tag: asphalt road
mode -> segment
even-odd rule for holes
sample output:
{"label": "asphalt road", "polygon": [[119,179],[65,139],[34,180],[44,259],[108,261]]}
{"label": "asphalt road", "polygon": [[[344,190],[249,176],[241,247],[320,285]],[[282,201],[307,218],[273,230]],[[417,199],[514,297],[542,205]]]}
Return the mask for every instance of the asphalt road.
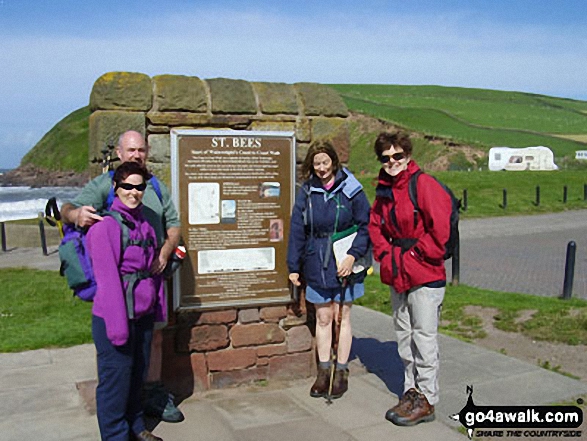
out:
{"label": "asphalt road", "polygon": [[[472,286],[500,291],[525,293],[546,296],[558,296],[562,294],[565,274],[565,265],[568,243],[573,240],[576,245],[573,297],[587,299],[587,211],[579,210],[560,213],[530,216],[491,218],[475,220],[462,220],[460,224],[461,248],[460,283]],[[451,262],[447,261],[448,278],[451,278]]]}

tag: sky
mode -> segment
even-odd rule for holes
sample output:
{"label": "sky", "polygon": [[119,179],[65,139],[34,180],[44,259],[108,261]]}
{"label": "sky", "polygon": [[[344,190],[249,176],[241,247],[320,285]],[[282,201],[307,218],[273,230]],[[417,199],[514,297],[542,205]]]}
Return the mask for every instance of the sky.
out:
{"label": "sky", "polygon": [[0,168],[16,168],[24,155],[60,120],[73,111],[88,104],[93,83],[104,73],[112,71],[140,72],[152,76],[162,74],[192,75],[205,79],[221,77],[253,81],[427,85],[456,86],[518,91],[587,100],[587,3],[583,0],[360,0],[206,0],[198,1],[108,0],[94,1],[72,0],[0,0]]}

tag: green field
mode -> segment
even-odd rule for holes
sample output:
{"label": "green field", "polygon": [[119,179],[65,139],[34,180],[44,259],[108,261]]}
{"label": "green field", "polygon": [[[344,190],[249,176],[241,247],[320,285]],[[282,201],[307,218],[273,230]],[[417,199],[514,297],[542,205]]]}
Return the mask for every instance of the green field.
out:
{"label": "green field", "polygon": [[408,130],[486,149],[493,146],[523,147],[541,145],[550,147],[557,157],[574,157],[574,151],[587,148],[587,144],[560,137],[565,136],[581,137],[587,134],[587,102],[524,93],[434,86],[362,85],[330,85],[342,95],[350,110],[372,116],[398,125]]}
{"label": "green field", "polygon": [[[468,209],[460,214],[462,218],[473,218],[497,216],[535,214],[565,211],[566,210],[587,208],[587,203],[584,199],[584,187],[587,183],[587,173],[580,171],[524,172],[489,172],[434,172],[430,173],[449,187],[458,199],[463,199],[463,190],[467,190]],[[369,200],[373,201],[375,196],[376,174],[365,174],[358,177],[362,184]],[[536,205],[536,186],[540,186],[540,205]],[[503,209],[503,189],[507,189],[507,206]],[[567,185],[567,202],[563,203],[564,189]]]}

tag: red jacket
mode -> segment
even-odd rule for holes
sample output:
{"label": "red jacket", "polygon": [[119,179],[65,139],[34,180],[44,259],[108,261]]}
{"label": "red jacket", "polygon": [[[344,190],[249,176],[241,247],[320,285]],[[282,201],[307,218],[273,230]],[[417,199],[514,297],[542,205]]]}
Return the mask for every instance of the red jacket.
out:
{"label": "red jacket", "polygon": [[[444,263],[445,248],[450,235],[451,198],[435,179],[426,174],[421,174],[417,183],[418,202],[421,212],[414,212],[414,207],[410,199],[408,187],[410,177],[420,169],[413,160],[408,163],[407,169],[393,178],[382,169],[380,172],[375,201],[370,212],[369,234],[373,243],[374,258],[380,263],[380,276],[383,283],[393,286],[394,290],[399,293],[404,292],[421,285],[444,286],[446,279]],[[404,241],[400,239],[415,239],[412,241]]]}

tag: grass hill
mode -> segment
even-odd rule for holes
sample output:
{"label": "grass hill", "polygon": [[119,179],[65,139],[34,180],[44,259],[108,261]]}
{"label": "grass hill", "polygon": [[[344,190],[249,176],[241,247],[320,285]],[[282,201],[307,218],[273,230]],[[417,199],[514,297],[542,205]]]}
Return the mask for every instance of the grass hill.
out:
{"label": "grass hill", "polygon": [[[380,168],[372,153],[373,141],[380,130],[401,129],[412,133],[415,145],[415,159],[429,170],[460,170],[486,168],[486,154],[491,146],[522,147],[540,145],[548,146],[555,152],[556,162],[572,162],[575,150],[587,149],[587,102],[526,93],[436,86],[363,85],[336,84],[331,86],[340,93],[352,113],[350,121],[351,145],[350,167],[356,171],[373,172]],[[21,166],[32,166],[48,170],[72,170],[80,173],[87,169],[88,127],[89,108],[85,107],[72,112],[56,124],[22,160]]]}
{"label": "grass hill", "polygon": [[86,106],[71,113],[56,124],[22,159],[21,166],[27,165],[51,171],[67,171],[84,172],[88,167],[88,138],[90,109]]}
{"label": "grass hill", "polygon": [[436,86],[364,85],[339,85],[330,85],[341,94],[350,110],[382,120],[423,135],[428,138],[442,138],[449,144],[461,144],[486,151],[493,146],[523,147],[541,145],[550,147],[557,158],[573,158],[575,150],[587,149],[587,102],[526,93]]}

